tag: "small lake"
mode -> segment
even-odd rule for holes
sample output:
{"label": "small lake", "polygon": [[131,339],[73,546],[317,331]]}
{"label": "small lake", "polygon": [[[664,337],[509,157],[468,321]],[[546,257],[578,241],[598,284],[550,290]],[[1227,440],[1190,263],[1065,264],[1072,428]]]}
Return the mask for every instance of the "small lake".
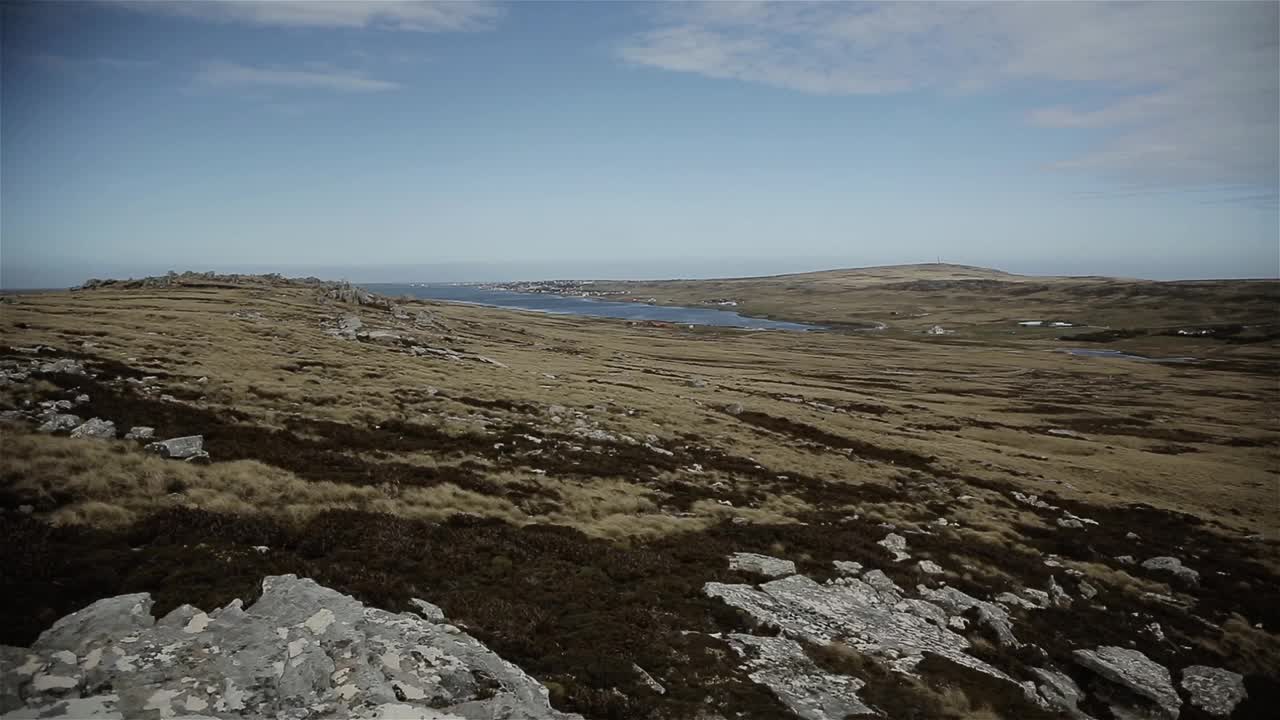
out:
{"label": "small lake", "polygon": [[735,312],[711,308],[651,305],[635,302],[620,302],[542,293],[525,293],[487,289],[475,285],[437,284],[364,284],[371,291],[394,297],[404,295],[424,299],[462,303],[556,314],[614,318],[630,320],[731,327],[759,330],[805,331],[820,329],[820,326],[742,316]]}

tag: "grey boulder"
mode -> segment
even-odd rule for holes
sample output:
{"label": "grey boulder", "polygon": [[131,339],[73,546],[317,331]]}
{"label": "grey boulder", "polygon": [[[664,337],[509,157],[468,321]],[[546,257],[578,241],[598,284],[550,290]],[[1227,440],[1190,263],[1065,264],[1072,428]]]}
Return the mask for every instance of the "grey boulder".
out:
{"label": "grey boulder", "polygon": [[1152,557],[1142,563],[1142,567],[1147,569],[1170,573],[1182,581],[1190,585],[1197,585],[1199,580],[1199,573],[1183,564],[1178,558],[1168,556]]}
{"label": "grey boulder", "polygon": [[162,457],[174,459],[185,459],[207,455],[203,448],[203,435],[194,435],[174,438],[151,443],[145,446],[145,450],[158,454]]}
{"label": "grey boulder", "polygon": [[770,578],[775,578],[794,574],[796,570],[795,562],[754,553],[735,553],[729,557],[729,569],[757,574]]}
{"label": "grey boulder", "polygon": [[1092,650],[1078,650],[1073,653],[1074,660],[1080,665],[1101,677],[1153,702],[1164,717],[1174,720],[1180,715],[1181,700],[1172,684],[1169,670],[1151,660],[1141,651],[1114,646],[1102,646]]}

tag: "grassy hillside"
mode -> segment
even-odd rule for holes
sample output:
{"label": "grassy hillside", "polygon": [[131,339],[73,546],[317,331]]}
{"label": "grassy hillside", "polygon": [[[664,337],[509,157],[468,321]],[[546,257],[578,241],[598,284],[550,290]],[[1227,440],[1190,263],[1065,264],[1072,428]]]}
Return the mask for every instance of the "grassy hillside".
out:
{"label": "grassy hillside", "polygon": [[[0,306],[0,435],[0,630],[2,643],[26,644],[51,621],[104,595],[150,590],[160,613],[186,601],[206,608],[253,595],[263,574],[298,572],[380,607],[405,610],[411,597],[428,597],[502,655],[549,684],[555,705],[596,717],[696,717],[708,707],[725,716],[785,717],[777,698],[749,679],[717,634],[748,629],[741,616],[701,592],[704,582],[750,581],[724,563],[731,551],[788,557],[814,578],[830,578],[833,560],[863,562],[908,588],[939,580],[983,598],[1005,589],[1087,578],[1100,594],[1096,603],[1033,611],[1014,609],[1019,635],[1044,650],[1038,660],[1002,651],[975,624],[965,631],[983,659],[1020,678],[1032,662],[1069,666],[1072,650],[1122,638],[1165,664],[1204,662],[1245,672],[1260,703],[1275,689],[1278,553],[1276,342],[1171,335],[1129,339],[1199,362],[1168,364],[1067,355],[1049,330],[993,340],[967,330],[1036,317],[1084,320],[1121,313],[1172,326],[1261,315],[1274,283],[1153,284],[1093,279],[1040,279],[951,266],[629,286],[678,302],[740,294],[747,309],[797,319],[893,318],[889,310],[927,312],[895,333],[767,332],[671,327],[423,302],[392,303],[276,279],[186,280],[6,298]],[[923,681],[872,673],[867,696],[916,717],[1032,717],[1022,701],[1003,701],[957,675]],[[36,430],[39,403],[61,401],[79,417],[153,427],[160,438],[202,433],[212,462],[206,466],[161,459],[133,440],[77,439]],[[1114,559],[1173,554],[1202,569],[1200,586],[1182,587],[1155,571]],[[910,537],[912,553],[947,568],[938,579],[892,561],[880,542],[890,526]],[[962,333],[924,337],[913,328],[939,321]],[[1064,513],[1098,522],[1077,530],[1060,525]],[[668,691],[650,691],[632,665],[642,667]],[[1199,308],[1199,292],[1219,298],[1218,308]],[[1168,642],[1138,631],[1156,621]]]}

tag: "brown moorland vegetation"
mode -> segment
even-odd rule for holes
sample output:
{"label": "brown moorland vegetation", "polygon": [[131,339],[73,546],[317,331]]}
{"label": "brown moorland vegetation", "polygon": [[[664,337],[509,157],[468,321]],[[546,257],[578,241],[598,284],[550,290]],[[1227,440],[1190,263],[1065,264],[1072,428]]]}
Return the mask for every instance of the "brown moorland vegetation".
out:
{"label": "brown moorland vegetation", "polygon": [[[927,269],[824,276],[754,283],[743,311],[828,324],[888,322],[888,331],[748,332],[723,328],[660,327],[427,302],[355,304],[325,293],[323,285],[270,278],[188,279],[3,298],[0,308],[0,368],[11,374],[57,359],[74,359],[89,372],[35,371],[0,386],[0,549],[0,643],[25,644],[53,620],[107,594],[152,591],[160,613],[185,601],[205,608],[252,596],[264,574],[298,572],[378,606],[403,611],[411,597],[428,597],[498,652],[547,683],[556,706],[597,717],[693,717],[709,704],[723,715],[786,716],[776,698],[746,677],[716,634],[748,628],[743,616],[700,592],[705,581],[752,582],[724,563],[730,552],[761,552],[791,559],[812,578],[830,578],[833,559],[880,567],[904,588],[923,580],[915,566],[889,564],[882,523],[909,535],[913,555],[944,566],[948,584],[983,598],[1008,585],[1043,588],[1057,567],[1077,569],[1099,590],[1099,603],[1018,613],[1018,636],[1064,667],[1073,649],[1126,639],[1159,663],[1228,666],[1246,674],[1251,697],[1240,713],[1260,713],[1276,690],[1280,436],[1277,421],[1276,283],[1158,284],[1101,279],[1026,279],[971,269],[939,279]],[[924,717],[1032,717],[1033,711],[954,668],[940,668],[932,684],[875,671],[841,647],[810,648],[823,668],[867,676],[865,696]],[[68,413],[154,428],[159,438],[201,433],[213,462],[201,465],[161,460],[133,441],[77,439],[38,432],[23,412],[57,399],[75,404]],[[1068,355],[1058,335],[1098,330],[1022,328],[1019,319],[1059,319],[1135,330],[1101,346],[1197,361],[1164,363]],[[1121,556],[1177,555],[1202,573],[1198,587],[1181,587],[1157,572],[1115,562]],[[736,280],[635,287],[673,302],[731,296]],[[973,629],[974,652],[1015,677],[1025,676],[1028,659],[1003,652]],[[1208,323],[1243,327],[1240,332],[1191,336],[1160,332]],[[382,333],[343,339],[337,325],[350,314]],[[657,695],[632,671],[643,667],[670,692]],[[1064,511],[1098,523],[1077,529],[1060,526]],[[937,337],[918,332],[936,321],[959,332]],[[1013,491],[1042,498],[1053,508],[1020,502]],[[1164,641],[1138,631],[1158,622]]]}

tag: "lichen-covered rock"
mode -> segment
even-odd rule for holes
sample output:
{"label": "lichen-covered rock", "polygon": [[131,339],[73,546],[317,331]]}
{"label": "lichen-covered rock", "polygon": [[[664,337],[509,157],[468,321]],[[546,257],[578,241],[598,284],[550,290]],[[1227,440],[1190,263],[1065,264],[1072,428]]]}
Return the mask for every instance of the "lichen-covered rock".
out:
{"label": "lichen-covered rock", "polygon": [[748,675],[752,680],[769,688],[796,716],[805,720],[842,720],[848,716],[878,715],[858,698],[857,693],[866,683],[848,675],[828,673],[817,666],[798,642],[784,637],[767,637],[732,633],[728,638],[730,646],[744,658]]}
{"label": "lichen-covered rock", "polygon": [[1092,650],[1077,650],[1072,655],[1077,663],[1105,679],[1123,687],[1135,694],[1152,701],[1166,717],[1175,720],[1180,715],[1181,700],[1172,684],[1169,670],[1151,660],[1142,651],[1113,646],[1102,646]]}
{"label": "lichen-covered rock", "polygon": [[1197,665],[1186,668],[1182,674],[1181,686],[1191,694],[1191,704],[1211,715],[1219,717],[1229,717],[1239,703],[1247,698],[1247,692],[1240,674],[1217,668]]}
{"label": "lichen-covered rock", "polygon": [[116,437],[116,430],[114,422],[100,419],[101,418],[92,418],[74,429],[71,433],[71,437],[78,438],[113,439]]}
{"label": "lichen-covered rock", "polygon": [[1142,567],[1151,570],[1171,573],[1180,580],[1190,585],[1197,585],[1199,581],[1199,572],[1183,565],[1180,559],[1168,556],[1162,556],[1148,559],[1142,563]]}
{"label": "lichen-covered rock", "polygon": [[824,585],[802,575],[794,575],[755,586],[709,582],[704,587],[704,592],[746,612],[762,624],[779,628],[782,635],[793,640],[823,645],[839,639],[857,651],[890,659],[894,668],[910,673],[928,651],[958,664],[1012,682],[1011,677],[966,652],[970,644],[966,638],[921,616],[918,608],[899,609],[894,606],[903,601],[893,585],[877,588],[865,579],[842,578]]}
{"label": "lichen-covered rock", "polygon": [[796,573],[795,562],[754,553],[735,553],[729,557],[729,569],[757,574],[766,577],[775,578]]}
{"label": "lichen-covered rock", "polygon": [[262,598],[246,610],[238,600],[209,614],[185,605],[156,621],[150,614],[151,600],[145,593],[104,599],[55,623],[30,649],[0,648],[0,702],[8,717],[91,717],[140,718],[160,717],[407,718],[521,718],[527,720],[569,718],[551,708],[545,688],[456,627],[410,614],[395,614],[363,606],[359,601],[308,580],[289,575],[264,578]]}
{"label": "lichen-covered rock", "polygon": [[194,435],[175,438],[151,443],[145,446],[145,450],[156,453],[162,457],[174,459],[185,459],[198,456],[203,453],[203,435]]}

